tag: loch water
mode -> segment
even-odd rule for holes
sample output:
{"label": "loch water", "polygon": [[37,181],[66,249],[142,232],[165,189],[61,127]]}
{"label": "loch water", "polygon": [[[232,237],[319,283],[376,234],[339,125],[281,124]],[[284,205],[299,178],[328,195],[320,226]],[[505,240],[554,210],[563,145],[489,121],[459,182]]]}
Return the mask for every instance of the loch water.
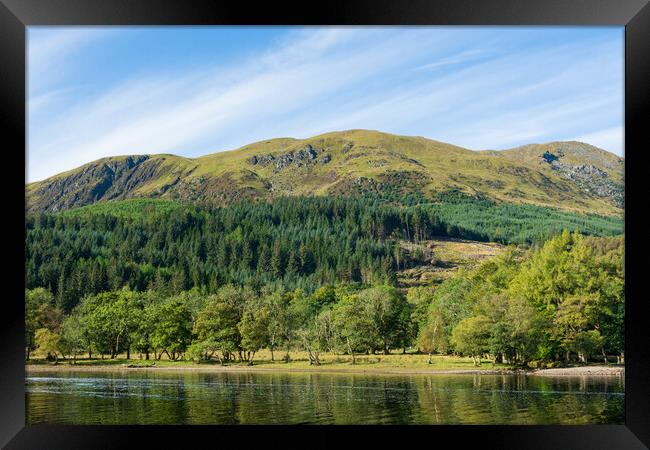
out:
{"label": "loch water", "polygon": [[152,370],[148,371],[82,372],[69,371],[28,373],[26,380],[26,418],[28,424],[52,423],[63,424],[605,424],[624,424],[624,376],[594,377],[546,377],[522,374],[502,375],[385,375],[371,374],[223,372],[217,373]]}

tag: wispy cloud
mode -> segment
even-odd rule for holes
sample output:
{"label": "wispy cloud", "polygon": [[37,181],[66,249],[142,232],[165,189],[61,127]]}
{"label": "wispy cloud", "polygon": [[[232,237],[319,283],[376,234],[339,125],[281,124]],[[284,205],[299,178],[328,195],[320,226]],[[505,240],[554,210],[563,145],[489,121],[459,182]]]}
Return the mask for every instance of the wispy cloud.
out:
{"label": "wispy cloud", "polygon": [[100,40],[109,38],[117,32],[108,28],[94,28],[86,27],[68,28],[60,32],[48,32],[49,28],[29,27],[27,53],[28,70],[42,75],[35,77],[29,77],[29,89],[31,94],[39,95],[45,89],[49,88],[70,74],[78,63],[77,61],[71,61],[82,51]]}
{"label": "wispy cloud", "polygon": [[[181,67],[182,53],[163,70],[147,68],[146,61],[129,76],[82,94],[73,85],[57,82],[29,98],[29,179],[34,181],[104,156],[119,154],[169,152],[192,156],[234,148],[256,140],[280,136],[305,137],[322,132],[350,128],[373,128],[401,134],[419,134],[472,148],[503,148],[535,139],[553,140],[571,134],[589,137],[613,122],[610,113],[622,99],[622,86],[615,86],[619,75],[607,71],[612,59],[621,58],[613,41],[600,39],[530,49],[526,45],[509,52],[495,51],[512,37],[490,30],[477,30],[474,34],[454,29],[337,27],[300,29],[282,34],[245,58],[237,58],[214,65],[199,65],[186,70]],[[57,40],[57,44],[34,43],[37,57],[29,71],[54,64],[57,55],[94,50],[90,30]],[[73,70],[84,58],[64,64],[62,71]],[[35,84],[45,75],[37,72]],[[593,51],[585,55],[586,46]]]}
{"label": "wispy cloud", "polygon": [[480,50],[468,50],[456,55],[440,59],[440,60],[430,63],[416,67],[414,70],[430,70],[435,69],[446,66],[453,65],[470,61],[474,60],[478,57],[485,54],[485,52]]}

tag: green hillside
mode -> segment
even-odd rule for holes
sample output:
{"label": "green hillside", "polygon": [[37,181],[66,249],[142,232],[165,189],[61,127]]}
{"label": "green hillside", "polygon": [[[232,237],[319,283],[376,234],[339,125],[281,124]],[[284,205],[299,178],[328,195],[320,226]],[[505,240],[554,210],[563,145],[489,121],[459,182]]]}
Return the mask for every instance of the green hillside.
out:
{"label": "green hillside", "polygon": [[578,212],[616,215],[621,213],[624,198],[623,177],[623,159],[587,144],[566,142],[527,146],[505,151],[474,151],[421,137],[400,136],[368,130],[351,130],[324,134],[306,139],[281,138],[254,143],[235,150],[216,153],[197,158],[187,158],[166,154],[111,157],[95,161],[78,168],[26,186],[27,212],[57,212],[103,201],[133,198],[156,198],[217,205],[226,205],[244,200],[310,195],[351,195],[369,193],[402,197],[414,195],[425,200],[433,200],[442,192],[456,190],[471,196],[481,194],[499,202],[530,204]]}

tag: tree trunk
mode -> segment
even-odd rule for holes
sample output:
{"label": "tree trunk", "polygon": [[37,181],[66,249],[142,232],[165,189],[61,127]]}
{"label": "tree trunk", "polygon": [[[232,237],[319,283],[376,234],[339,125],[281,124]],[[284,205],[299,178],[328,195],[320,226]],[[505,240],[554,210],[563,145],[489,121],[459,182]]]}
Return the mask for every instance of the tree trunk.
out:
{"label": "tree trunk", "polygon": [[145,353],[145,359],[148,360],[149,360],[150,356],[148,349]]}
{"label": "tree trunk", "polygon": [[130,347],[131,346],[127,347],[126,358],[128,360],[130,360]]}
{"label": "tree trunk", "polygon": [[602,348],[601,351],[604,361],[604,362],[607,366],[609,364],[607,356],[605,350],[604,352],[604,348]]}
{"label": "tree trunk", "polygon": [[349,341],[349,338],[346,338],[347,343],[349,351],[352,357],[352,363],[353,365],[357,363],[356,362],[354,351],[353,351]]}
{"label": "tree trunk", "polygon": [[432,354],[430,351],[428,354],[428,364],[432,364]]}
{"label": "tree trunk", "polygon": [[271,358],[272,363],[274,361],[274,357],[273,346],[270,346]]}

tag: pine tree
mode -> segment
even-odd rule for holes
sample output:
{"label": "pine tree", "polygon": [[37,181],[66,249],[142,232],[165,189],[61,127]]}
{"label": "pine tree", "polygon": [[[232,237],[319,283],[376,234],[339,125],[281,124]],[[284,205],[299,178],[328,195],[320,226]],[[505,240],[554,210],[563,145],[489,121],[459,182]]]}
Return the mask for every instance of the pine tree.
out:
{"label": "pine tree", "polygon": [[273,275],[277,280],[283,277],[284,271],[284,264],[282,250],[281,246],[279,241],[275,241],[272,254],[271,261],[271,271]]}
{"label": "pine tree", "polygon": [[286,271],[286,275],[291,278],[296,276],[298,274],[299,264],[298,258],[294,250],[290,250],[287,262]]}
{"label": "pine tree", "polygon": [[258,274],[271,272],[271,257],[269,249],[267,245],[261,244],[259,248],[259,252],[257,268],[257,272]]}

